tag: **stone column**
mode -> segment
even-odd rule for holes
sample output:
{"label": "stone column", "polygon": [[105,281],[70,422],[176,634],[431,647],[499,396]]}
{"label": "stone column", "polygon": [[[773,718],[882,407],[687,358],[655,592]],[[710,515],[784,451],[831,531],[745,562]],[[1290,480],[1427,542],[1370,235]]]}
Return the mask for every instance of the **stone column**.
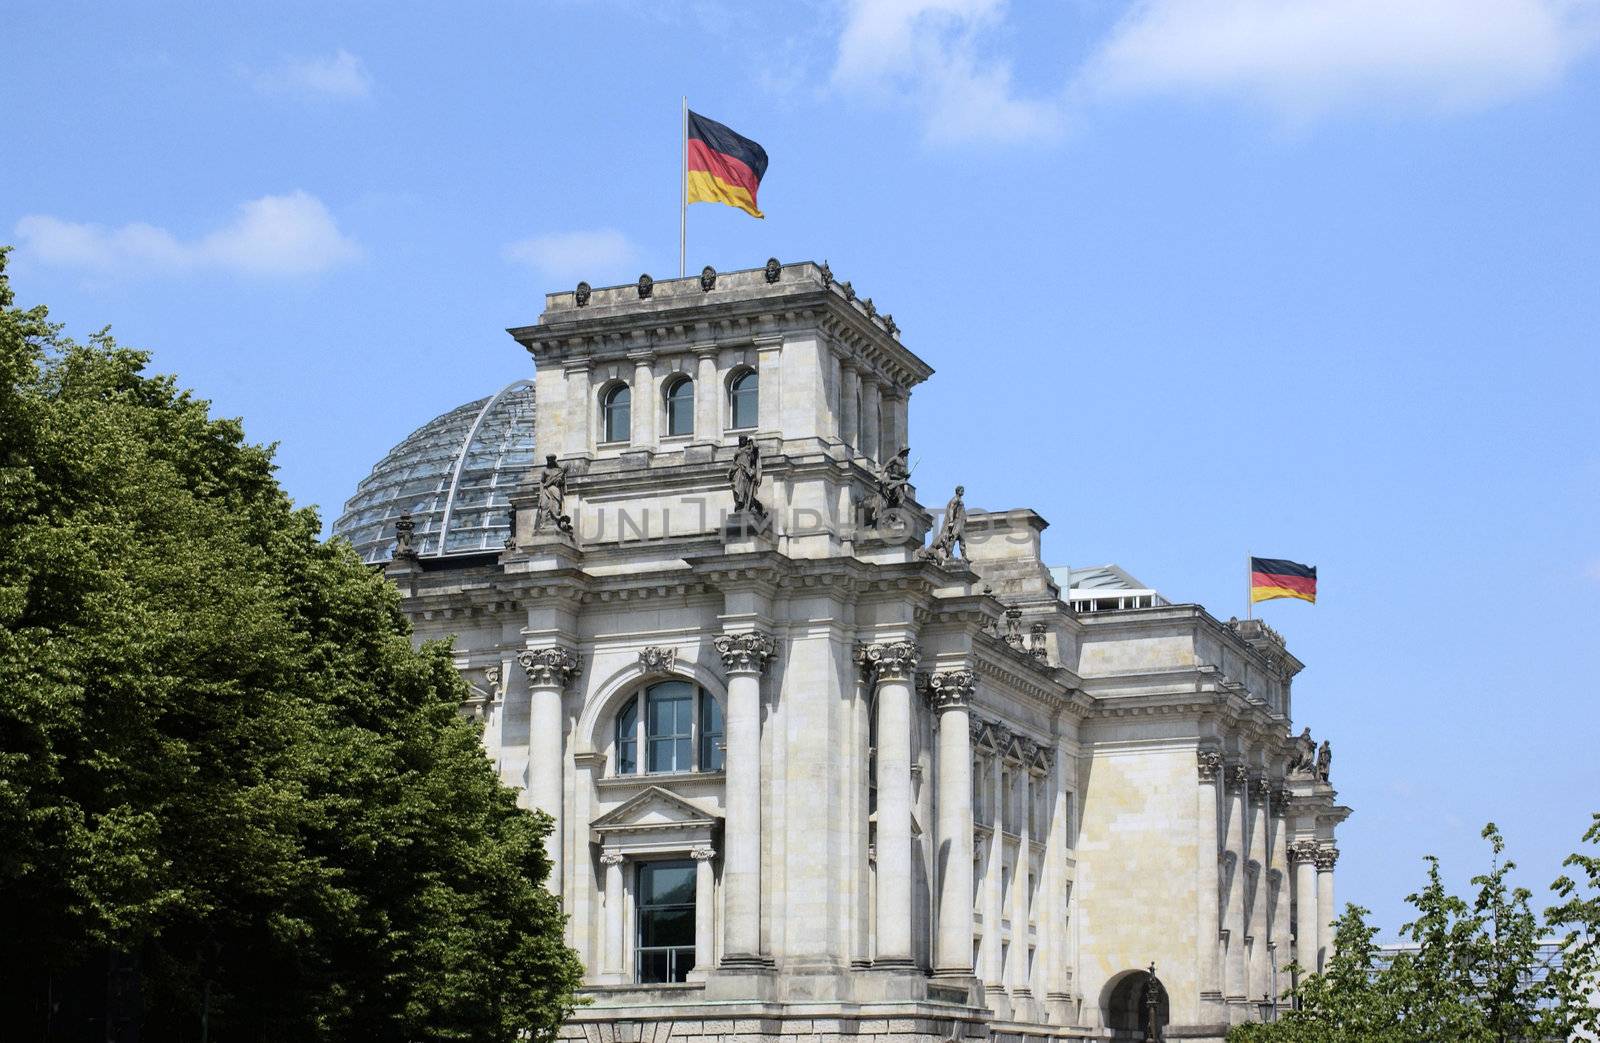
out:
{"label": "stone column", "polygon": [[695,965],[689,976],[689,980],[704,981],[713,963],[714,919],[714,883],[712,863],[716,851],[709,846],[696,846],[690,853],[696,864]]}
{"label": "stone column", "polygon": [[912,816],[911,753],[911,685],[920,649],[910,640],[863,646],[857,658],[877,688],[877,785],[876,832],[877,894],[874,964],[880,967],[913,967],[911,930]]}
{"label": "stone column", "polygon": [[881,457],[885,459],[891,458],[901,448],[905,445],[902,420],[905,404],[904,393],[892,386],[884,390],[881,400],[881,432],[880,437]]}
{"label": "stone column", "polygon": [[1226,783],[1228,802],[1228,817],[1226,849],[1233,859],[1233,870],[1229,881],[1225,924],[1228,934],[1224,972],[1225,994],[1229,1000],[1247,999],[1246,988],[1244,882],[1246,867],[1244,828],[1245,796],[1250,774],[1243,765],[1230,765],[1227,770]]}
{"label": "stone column", "polygon": [[1196,859],[1199,939],[1197,976],[1201,992],[1221,995],[1222,985],[1220,970],[1220,922],[1219,867],[1220,863],[1218,777],[1223,768],[1222,755],[1214,749],[1197,749],[1199,780],[1197,792],[1198,839]]}
{"label": "stone column", "polygon": [[1270,925],[1273,962],[1277,972],[1276,991],[1280,998],[1290,984],[1285,969],[1294,958],[1289,942],[1291,934],[1291,902],[1292,886],[1287,839],[1289,789],[1278,787],[1273,790],[1271,824],[1273,831],[1271,846],[1270,869],[1276,876],[1278,887]]}
{"label": "stone column", "polygon": [[721,410],[722,394],[717,371],[717,350],[714,346],[698,345],[693,349],[697,359],[697,368],[695,382],[695,442],[714,444],[720,441],[722,430]]}
{"label": "stone column", "polygon": [[1269,955],[1267,950],[1269,930],[1266,918],[1268,889],[1268,825],[1270,820],[1269,789],[1265,775],[1252,773],[1247,796],[1250,808],[1249,862],[1255,866],[1255,883],[1246,912],[1247,918],[1248,998],[1253,1002],[1259,1001],[1270,989]]}
{"label": "stone column", "polygon": [[863,374],[861,380],[862,402],[862,415],[861,420],[862,444],[858,449],[862,454],[875,461],[883,460],[883,455],[880,448],[881,414],[881,397],[880,386],[876,380]]}
{"label": "stone column", "polygon": [[857,411],[857,400],[859,384],[858,372],[853,362],[849,360],[841,360],[840,407],[840,439],[856,453],[862,452],[860,445],[860,421]]}
{"label": "stone column", "polygon": [[549,813],[555,825],[546,840],[546,846],[551,865],[547,886],[556,895],[562,895],[563,808],[564,802],[564,751],[565,715],[563,707],[563,693],[579,669],[578,656],[563,646],[524,650],[517,659],[526,671],[530,692],[529,751],[527,787],[531,806]]}
{"label": "stone column", "polygon": [[991,832],[986,866],[984,898],[983,981],[986,986],[999,992],[1003,986],[1002,946],[1003,893],[1002,884],[1004,856],[1003,818],[1006,796],[1003,790],[1004,774],[1002,755],[997,754],[990,759],[990,791],[993,795],[990,811]]}
{"label": "stone column", "polygon": [[938,923],[934,963],[935,975],[965,977],[972,975],[974,837],[972,807],[970,704],[976,681],[971,671],[958,670],[934,674],[928,678],[926,688],[934,710],[938,716],[937,813]]}
{"label": "stone column", "polygon": [[656,448],[656,416],[661,410],[661,403],[657,401],[653,371],[654,354],[649,353],[629,355],[635,366],[634,379],[632,385],[630,446],[637,448]]}
{"label": "stone column", "polygon": [[1032,789],[1033,779],[1031,770],[1032,746],[1025,740],[1025,757],[1018,773],[1017,783],[1019,812],[1017,826],[1019,838],[1017,857],[1013,877],[1012,907],[1010,913],[1012,924],[1012,967],[1009,974],[1011,989],[1025,999],[1032,994],[1028,971],[1028,950],[1030,907],[1030,891],[1028,883],[1033,864],[1031,846],[1030,814],[1032,807]]}
{"label": "stone column", "polygon": [[620,984],[631,978],[624,965],[625,953],[624,866],[625,856],[619,852],[603,851],[600,858],[605,874],[605,945],[603,971],[604,981],[609,984]]}
{"label": "stone column", "polygon": [[[592,359],[586,358],[563,364],[562,369],[565,387],[563,409],[565,424],[564,439],[559,447],[541,435],[537,435],[542,453],[559,452],[572,457],[587,452],[591,444],[591,435],[597,424],[598,404],[591,378]],[[595,442],[603,436],[603,432],[594,435]]]}
{"label": "stone column", "polygon": [[1318,848],[1315,857],[1318,917],[1318,955],[1324,967],[1334,953],[1334,936],[1338,913],[1335,903],[1334,870],[1339,854],[1337,847],[1329,845]]}
{"label": "stone column", "polygon": [[724,867],[724,925],[723,966],[760,964],[760,862],[761,858],[760,677],[775,650],[773,639],[762,633],[723,634],[712,642],[722,658],[729,679],[726,713]]}
{"label": "stone column", "polygon": [[1314,841],[1301,839],[1295,842],[1289,849],[1289,859],[1295,870],[1294,897],[1296,908],[1296,934],[1295,960],[1299,965],[1302,978],[1319,970],[1318,961],[1319,930],[1318,926],[1315,859],[1317,849]]}

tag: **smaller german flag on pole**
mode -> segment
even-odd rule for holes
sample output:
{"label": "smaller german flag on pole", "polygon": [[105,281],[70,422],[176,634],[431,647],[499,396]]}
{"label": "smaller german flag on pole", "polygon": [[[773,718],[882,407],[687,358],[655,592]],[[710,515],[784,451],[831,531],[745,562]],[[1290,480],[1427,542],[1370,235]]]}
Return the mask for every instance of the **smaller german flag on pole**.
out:
{"label": "smaller german flag on pole", "polygon": [[1250,557],[1250,603],[1281,598],[1294,598],[1316,603],[1317,570],[1315,566],[1310,566],[1283,559]]}
{"label": "smaller german flag on pole", "polygon": [[757,190],[768,166],[768,157],[761,145],[734,132],[726,126],[686,109],[685,138],[685,204],[699,202],[720,203],[736,207],[757,218],[764,218],[756,203]]}

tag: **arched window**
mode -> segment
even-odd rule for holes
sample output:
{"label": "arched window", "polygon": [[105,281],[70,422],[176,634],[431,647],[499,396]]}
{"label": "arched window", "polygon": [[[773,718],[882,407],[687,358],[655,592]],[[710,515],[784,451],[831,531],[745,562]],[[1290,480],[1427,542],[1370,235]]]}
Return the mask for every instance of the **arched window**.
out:
{"label": "arched window", "polygon": [[722,708],[713,695],[687,681],[669,680],[653,684],[625,703],[616,718],[616,774],[704,772],[723,771],[725,752]]}
{"label": "arched window", "polygon": [[694,432],[694,383],[688,376],[679,376],[668,383],[665,393],[668,436],[689,435]]}
{"label": "arched window", "polygon": [[730,411],[730,427],[734,429],[755,428],[758,424],[758,374],[753,370],[746,370],[733,378],[729,385]]}
{"label": "arched window", "polygon": [[617,384],[606,392],[602,400],[603,438],[604,442],[624,442],[630,438],[631,424],[631,391],[626,384]]}

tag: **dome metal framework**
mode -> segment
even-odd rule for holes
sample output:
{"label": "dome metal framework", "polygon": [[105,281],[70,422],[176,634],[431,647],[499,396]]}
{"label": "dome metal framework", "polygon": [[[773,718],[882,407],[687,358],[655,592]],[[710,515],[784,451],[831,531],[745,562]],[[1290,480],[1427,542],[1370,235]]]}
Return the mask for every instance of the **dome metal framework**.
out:
{"label": "dome metal framework", "polygon": [[493,395],[452,409],[412,432],[379,461],[361,482],[332,529],[333,535],[349,539],[365,563],[380,564],[391,559],[396,542],[395,523],[403,512],[412,516],[416,549],[422,558],[500,550],[509,534],[510,495],[534,466],[534,388],[531,380],[518,380]]}

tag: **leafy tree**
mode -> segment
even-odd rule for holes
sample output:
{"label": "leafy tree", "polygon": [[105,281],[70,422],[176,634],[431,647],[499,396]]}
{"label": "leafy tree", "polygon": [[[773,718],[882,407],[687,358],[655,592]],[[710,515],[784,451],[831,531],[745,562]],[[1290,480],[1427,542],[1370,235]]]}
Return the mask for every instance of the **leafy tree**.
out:
{"label": "leafy tree", "polygon": [[0,1039],[147,1038],[167,1040],[512,1040],[521,1032],[547,1038],[569,1012],[580,967],[563,942],[559,902],[545,890],[548,817],[518,809],[483,757],[474,728],[457,714],[464,688],[441,645],[414,650],[395,593],[342,543],[322,544],[314,512],[294,509],[275,480],[271,449],[248,444],[237,421],[218,418],[170,378],[146,375],[148,355],[118,346],[104,330],[82,345],[64,337],[43,308],[17,309],[0,250]]}
{"label": "leafy tree", "polygon": [[[1546,912],[1547,925],[1560,933],[1563,942],[1561,966],[1552,976],[1548,986],[1555,1005],[1548,1027],[1552,1035],[1564,1038],[1581,1033],[1590,1038],[1600,1038],[1600,941],[1600,856],[1579,850],[1563,861],[1568,872],[1557,878],[1552,887],[1561,901]],[[1600,845],[1600,813],[1596,813],[1583,838],[1585,843]]]}

